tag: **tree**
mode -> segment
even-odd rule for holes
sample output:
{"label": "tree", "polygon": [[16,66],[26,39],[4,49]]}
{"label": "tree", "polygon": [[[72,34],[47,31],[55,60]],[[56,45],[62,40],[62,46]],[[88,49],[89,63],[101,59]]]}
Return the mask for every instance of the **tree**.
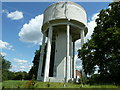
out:
{"label": "tree", "polygon": [[[39,67],[40,56],[41,46],[40,44],[40,49],[38,50],[36,50],[34,59],[33,60],[33,65],[29,72],[29,78],[32,79],[33,75],[35,75],[35,79],[37,79],[38,65]],[[51,55],[50,59],[51,63],[50,61],[50,66],[49,73],[50,71],[49,76],[52,77],[53,76],[53,72],[54,62],[55,48],[55,42],[53,39],[51,49]],[[46,43],[45,45],[44,51],[43,62],[43,66],[45,66],[46,53],[47,45]],[[44,67],[42,67],[42,76],[44,72]]]}
{"label": "tree", "polygon": [[[95,66],[97,65],[99,68],[100,77],[108,77],[108,78],[113,80],[111,81],[118,83],[116,84],[120,84],[120,81],[118,79],[120,75],[120,39],[119,41],[120,37],[120,2],[114,2],[110,4],[109,3],[110,8],[101,10],[99,16],[96,20],[97,25],[94,29],[94,31],[92,35],[91,40],[88,40],[88,42],[84,44],[82,49],[77,52],[79,52],[78,56],[83,60],[83,67],[86,73],[90,75],[91,73],[95,71]],[[105,78],[101,78],[103,79]]]}
{"label": "tree", "polygon": [[29,78],[28,73],[24,71],[20,71],[18,72],[11,72],[11,76],[12,75],[14,76],[10,79],[15,80],[28,80]]}
{"label": "tree", "polygon": [[[29,79],[33,79],[32,78],[34,75],[36,80],[37,78],[37,74],[39,65],[40,57],[41,45],[40,46],[39,50],[36,50],[34,58],[32,62],[33,62],[33,66],[31,68],[29,72]],[[46,44],[45,47],[43,60],[44,61],[45,61],[46,53]],[[44,70],[43,69],[43,71],[44,71]],[[43,63],[44,63],[44,62],[43,62]]]}
{"label": "tree", "polygon": [[10,79],[9,78],[9,70],[11,67],[11,62],[6,60],[6,59],[3,58],[5,57],[0,57],[0,62],[2,62],[2,81]]}
{"label": "tree", "polygon": [[29,76],[31,80],[32,78],[35,74],[35,80],[37,77],[38,68],[40,56],[40,49],[38,50],[36,50],[34,59],[33,60],[33,65],[29,72]]}
{"label": "tree", "polygon": [[2,56],[0,52],[0,82],[2,82],[2,73],[1,75],[2,71]]}

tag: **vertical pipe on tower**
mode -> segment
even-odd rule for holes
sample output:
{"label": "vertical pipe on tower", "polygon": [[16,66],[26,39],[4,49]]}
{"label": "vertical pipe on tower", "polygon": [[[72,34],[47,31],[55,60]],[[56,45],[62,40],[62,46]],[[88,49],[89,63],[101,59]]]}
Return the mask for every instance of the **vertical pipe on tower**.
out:
{"label": "vertical pipe on tower", "polygon": [[44,77],[44,81],[45,83],[48,76],[49,78],[49,74],[50,62],[51,50],[52,38],[53,28],[50,24],[49,26],[48,35],[47,47],[46,58],[45,64]]}
{"label": "vertical pipe on tower", "polygon": [[43,33],[42,47],[41,45],[40,57],[38,70],[37,76],[37,80],[41,80],[43,78],[41,76],[43,63],[44,52],[45,44],[46,37]]}

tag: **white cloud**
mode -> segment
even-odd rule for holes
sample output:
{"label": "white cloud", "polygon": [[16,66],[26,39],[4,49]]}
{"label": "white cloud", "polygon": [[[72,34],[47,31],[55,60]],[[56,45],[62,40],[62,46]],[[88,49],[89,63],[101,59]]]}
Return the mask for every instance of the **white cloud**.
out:
{"label": "white cloud", "polygon": [[81,70],[82,68],[82,61],[78,58],[77,54],[76,54],[74,59],[76,63],[75,66],[76,70]]}
{"label": "white cloud", "polygon": [[81,70],[82,69],[82,65],[78,65],[80,66],[76,66],[76,70]]}
{"label": "white cloud", "polygon": [[78,58],[77,54],[76,56],[75,54],[74,59],[77,60]]}
{"label": "white cloud", "polygon": [[12,62],[12,68],[9,70],[17,72],[20,71],[26,71],[27,72],[31,69],[32,65],[31,63],[28,63],[30,62],[19,64],[21,63],[16,63]]}
{"label": "white cloud", "polygon": [[79,48],[80,50],[81,44],[81,39],[78,39],[75,43],[75,51],[76,53]]}
{"label": "white cloud", "polygon": [[[8,12],[6,13],[8,18],[12,19],[13,20],[19,20],[23,18],[23,12],[19,11],[15,10],[17,11],[11,12],[10,13]],[[4,10],[4,12],[5,12],[5,11]]]}
{"label": "white cloud", "polygon": [[28,24],[26,22],[21,29],[21,31],[19,33],[20,40],[24,42],[34,43],[35,44],[40,43],[41,45],[42,37],[41,28],[43,20],[43,14],[37,16],[36,17],[31,19]]}
{"label": "white cloud", "polygon": [[9,70],[17,72],[20,71],[24,71],[28,72],[31,68],[32,67],[32,63],[31,63],[27,60],[15,58],[13,58],[12,63],[12,68]]}
{"label": "white cloud", "polygon": [[6,56],[7,54],[4,52],[0,52],[0,53],[2,56]]}
{"label": "white cloud", "polygon": [[95,13],[92,17],[90,21],[88,23],[88,32],[85,38],[85,42],[88,40],[86,39],[90,39],[95,27],[97,26],[96,22],[94,21],[98,18],[98,14],[100,13]]}
{"label": "white cloud", "polygon": [[0,41],[0,49],[3,49],[14,50],[12,45],[11,45],[7,42],[5,42],[1,40]]}
{"label": "white cloud", "polygon": [[8,10],[4,9],[6,10],[2,10],[2,14],[3,13],[9,14]]}
{"label": "white cloud", "polygon": [[19,59],[14,58],[13,61],[19,63],[27,63],[29,61],[25,60]]}
{"label": "white cloud", "polygon": [[119,2],[120,0],[112,0],[115,2]]}
{"label": "white cloud", "polygon": [[96,64],[94,74],[100,74],[98,72],[99,68],[98,64],[97,66]]}
{"label": "white cloud", "polygon": [[5,13],[7,16],[7,18],[10,18],[12,20],[19,20],[23,18],[24,16],[23,17],[23,12],[19,11],[17,11],[17,10],[13,12],[9,12],[9,11],[5,9],[1,11],[3,12],[1,13]]}
{"label": "white cloud", "polygon": [[7,47],[9,44],[10,43],[4,42],[1,40],[0,41],[0,47],[1,49],[6,48],[7,48]]}
{"label": "white cloud", "polygon": [[25,66],[20,66],[20,68],[24,69],[25,68],[27,67]]}

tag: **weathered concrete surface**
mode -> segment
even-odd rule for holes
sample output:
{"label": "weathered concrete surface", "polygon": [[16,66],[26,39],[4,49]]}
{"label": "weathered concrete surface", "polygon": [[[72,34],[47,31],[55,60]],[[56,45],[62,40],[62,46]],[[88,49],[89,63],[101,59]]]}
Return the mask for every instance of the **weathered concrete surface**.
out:
{"label": "weathered concrete surface", "polygon": [[[38,70],[38,80],[43,80],[41,81],[48,82],[49,80],[52,82],[69,82],[67,81],[74,79],[72,78],[76,78],[75,69],[74,50],[75,52],[75,41],[81,38],[81,46],[83,45],[84,41],[84,37],[87,33],[87,19],[85,10],[79,5],[75,3],[69,2],[59,2],[50,6],[45,10],[44,15],[44,19],[42,29],[43,34],[46,34],[46,37],[48,37],[47,47],[46,58],[44,74],[44,75],[43,79],[40,75],[41,69],[39,72]],[[50,60],[51,54],[52,41],[56,42],[55,43],[55,52],[54,59],[52,56],[52,60]],[[50,66],[51,64],[51,62],[54,67],[51,66],[53,71],[53,77],[50,77],[49,68],[51,72]],[[40,65],[39,65],[40,67],[42,66]]]}
{"label": "weathered concrete surface", "polygon": [[84,9],[79,5],[75,3],[71,2],[60,2],[56,3],[50,6],[45,10],[44,15],[44,20],[43,24],[44,24],[49,21],[59,19],[67,19],[65,18],[69,19],[72,19],[82,23],[85,25],[87,25],[86,13]]}

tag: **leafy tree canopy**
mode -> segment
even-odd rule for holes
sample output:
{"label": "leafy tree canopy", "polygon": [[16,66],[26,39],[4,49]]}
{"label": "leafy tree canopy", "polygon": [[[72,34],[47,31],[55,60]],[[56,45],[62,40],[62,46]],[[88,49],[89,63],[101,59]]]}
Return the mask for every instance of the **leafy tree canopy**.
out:
{"label": "leafy tree canopy", "polygon": [[0,56],[0,68],[2,65],[2,73],[1,71],[2,75],[2,81],[7,80],[8,80],[9,76],[9,70],[11,67],[11,62],[6,60],[6,58],[5,60],[3,56]]}
{"label": "leafy tree canopy", "polygon": [[29,77],[31,80],[34,74],[35,76],[35,80],[37,77],[38,68],[40,56],[40,49],[38,50],[36,50],[35,55],[33,61],[33,65],[30,70],[29,73]]}
{"label": "leafy tree canopy", "polygon": [[78,50],[79,54],[78,55],[83,61],[83,67],[86,73],[87,74],[89,75],[95,71],[95,66],[97,65],[99,68],[99,72],[101,77],[107,76],[113,79],[112,80],[112,81],[120,84],[120,81],[118,79],[120,75],[120,2],[114,2],[110,4],[109,5],[110,8],[109,8],[101,10],[98,16],[99,16],[96,20],[97,25],[94,29],[94,31],[92,35],[91,40],[88,40],[88,42],[84,44],[81,50]]}

